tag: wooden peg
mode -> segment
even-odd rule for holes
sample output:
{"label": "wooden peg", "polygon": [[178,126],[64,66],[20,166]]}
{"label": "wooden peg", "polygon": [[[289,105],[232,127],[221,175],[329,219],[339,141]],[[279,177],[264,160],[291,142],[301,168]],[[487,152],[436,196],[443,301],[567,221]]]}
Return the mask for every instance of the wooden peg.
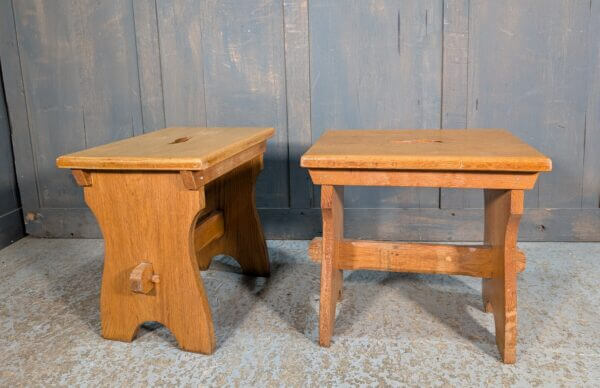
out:
{"label": "wooden peg", "polygon": [[196,171],[192,171],[182,170],[180,174],[185,188],[189,190],[198,190],[204,186],[205,182],[201,172]]}
{"label": "wooden peg", "polygon": [[130,287],[133,292],[145,294],[149,293],[153,288],[155,283],[159,283],[160,279],[158,274],[153,273],[152,263],[142,262],[135,267],[131,273],[129,278],[130,282]]}

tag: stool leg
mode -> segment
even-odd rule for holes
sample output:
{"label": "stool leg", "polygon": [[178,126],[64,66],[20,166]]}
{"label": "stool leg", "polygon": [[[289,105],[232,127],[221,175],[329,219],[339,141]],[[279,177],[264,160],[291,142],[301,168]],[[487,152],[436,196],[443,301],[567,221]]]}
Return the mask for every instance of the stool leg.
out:
{"label": "stool leg", "polygon": [[523,190],[485,190],[485,226],[484,237],[485,243],[491,246],[494,252],[495,268],[493,278],[483,280],[482,286],[484,307],[486,311],[493,312],[496,332],[496,342],[504,363],[516,363],[517,315],[517,289],[516,266],[516,244],[518,236],[518,228],[523,209]]}
{"label": "stool leg", "polygon": [[[193,249],[193,229],[198,215],[204,206],[204,190],[193,191],[185,189],[178,172],[105,172],[95,171],[91,173],[92,183],[84,188],[86,201],[96,216],[105,240],[105,256],[101,295],[102,334],[104,338],[128,341],[133,339],[140,324],[147,321],[157,321],[169,328],[183,349],[207,354],[212,353],[215,347],[215,339],[209,304],[206,297]],[[145,278],[137,277],[137,283],[144,282],[143,287],[135,288],[131,283],[135,276],[133,271],[141,266],[146,267]]]}
{"label": "stool leg", "polygon": [[321,346],[327,347],[330,346],[332,336],[335,322],[336,303],[341,297],[343,278],[342,270],[338,269],[339,244],[343,238],[343,187],[337,186],[323,185],[321,188],[321,204],[323,223],[323,252],[321,274],[320,303],[319,342]]}
{"label": "stool leg", "polygon": [[224,235],[219,239],[196,252],[199,266],[202,271],[208,269],[213,256],[219,254],[225,254],[234,258],[241,266],[245,275],[269,277],[270,267],[265,239],[255,203],[255,186],[256,180],[263,166],[262,155],[231,171],[206,187],[206,197],[207,209],[222,211],[224,219]]}
{"label": "stool leg", "polygon": [[265,239],[256,207],[255,196],[255,185],[258,176],[263,167],[263,160],[262,155],[241,166],[226,176],[226,178],[219,182],[220,188],[220,201],[224,210],[225,222],[225,247],[224,252],[238,261],[244,273],[253,276],[270,276],[270,267]]}

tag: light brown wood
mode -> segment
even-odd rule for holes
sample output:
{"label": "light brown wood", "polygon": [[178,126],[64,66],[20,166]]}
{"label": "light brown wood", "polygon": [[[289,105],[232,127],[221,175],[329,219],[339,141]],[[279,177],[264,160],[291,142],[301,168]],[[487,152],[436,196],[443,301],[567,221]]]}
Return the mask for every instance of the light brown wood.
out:
{"label": "light brown wood", "polygon": [[154,274],[152,264],[147,262],[142,262],[135,267],[132,271],[129,278],[131,290],[138,293],[148,294],[153,288],[155,283],[159,283],[159,275]]}
{"label": "light brown wood", "polygon": [[202,171],[181,171],[182,177],[185,187],[191,190],[197,190],[198,188],[211,182],[215,179],[222,176],[238,166],[239,166],[262,155],[266,150],[266,143],[264,142],[255,145],[222,162]]}
{"label": "light brown wood", "polygon": [[332,336],[334,327],[337,301],[341,298],[343,283],[343,274],[339,267],[338,261],[340,257],[340,243],[343,238],[343,187],[336,186],[324,185],[321,189],[321,203],[323,222],[322,256],[321,265],[320,317],[319,326],[319,341],[321,346],[330,346]]}
{"label": "light brown wood", "polygon": [[274,128],[253,128],[249,127],[221,128],[175,127],[160,130],[70,154],[61,156],[57,160],[57,166],[61,168],[81,169],[144,170],[206,170],[258,144],[263,143],[274,134]]}
{"label": "light brown wood", "polygon": [[432,187],[457,188],[533,189],[539,173],[497,172],[480,172],[468,171],[464,172],[432,171],[416,171],[364,170],[356,169],[352,170],[334,169],[311,169],[309,172],[314,184],[346,185],[363,186]]}
{"label": "light brown wood", "polygon": [[91,174],[87,171],[82,170],[78,170],[74,169],[76,170],[72,170],[72,174],[75,180],[79,186],[84,187],[92,185],[92,181]]}
{"label": "light brown wood", "polygon": [[[540,172],[551,170],[551,160],[505,130],[470,130],[358,130],[328,131],[302,156],[301,165],[308,168],[313,183],[322,185],[321,204],[323,215],[323,238],[313,240],[309,248],[310,258],[321,263],[320,345],[329,346],[335,321],[335,293],[341,281],[342,270],[362,269],[407,272],[469,275],[483,278],[483,297],[485,310],[494,313],[497,345],[505,363],[514,363],[516,358],[516,273],[525,270],[525,255],[516,248],[518,226],[523,206],[523,190],[533,188]],[[485,190],[485,236],[483,245],[471,246],[420,244],[343,239],[343,198],[340,194],[344,186],[384,186],[478,188]]]}
{"label": "light brown wood", "polygon": [[[345,270],[373,270],[421,273],[465,275],[486,278],[497,277],[496,268],[493,264],[494,253],[491,247],[486,245],[455,245],[389,242],[385,241],[355,240],[344,239],[340,242],[339,249],[338,268]],[[318,237],[311,241],[308,251],[309,257],[316,262],[322,262],[322,238]],[[525,256],[523,252],[517,249],[515,255],[518,273],[525,269]]]}
{"label": "light brown wood", "polygon": [[517,309],[516,244],[518,236],[518,228],[523,209],[524,192],[520,190],[485,190],[485,224],[484,239],[485,243],[491,246],[494,253],[493,261],[495,276],[491,279],[483,279],[482,284],[484,309],[489,312],[493,312],[496,331],[496,342],[504,363],[516,363],[517,322]]}
{"label": "light brown wood", "polygon": [[550,171],[552,166],[550,159],[505,130],[446,130],[329,130],[302,156],[301,166],[306,168],[363,169],[418,170],[483,171],[516,171],[527,172]]}
{"label": "light brown wood", "polygon": [[183,349],[208,354],[214,352],[215,342],[210,310],[199,273],[200,268],[207,269],[214,255],[227,254],[237,260],[245,274],[268,277],[270,269],[266,245],[255,205],[254,186],[258,175],[262,168],[262,156],[259,156],[197,190],[188,190],[182,183],[182,174],[178,172],[128,172],[95,170],[91,173],[94,184],[84,188],[86,201],[98,220],[105,240],[106,248],[101,297],[102,336],[106,338],[127,341],[133,340],[140,324],[146,321],[159,321],[170,329]]}
{"label": "light brown wood", "polygon": [[224,227],[224,219],[222,211],[213,211],[212,213],[197,222],[194,233],[195,249],[199,251],[214,241],[220,238],[224,235],[225,228]]}
{"label": "light brown wood", "polygon": [[223,215],[224,231],[223,235],[208,244],[204,244],[205,239],[200,231],[196,227],[195,240],[195,252],[199,267],[203,270],[208,268],[213,257],[217,254],[226,254],[236,259],[245,274],[255,276],[269,276],[270,268],[264,236],[256,208],[255,201],[255,186],[256,180],[263,166],[263,160],[261,156],[231,171],[227,174],[205,186],[206,198],[205,212],[221,211]]}
{"label": "light brown wood", "polygon": [[[204,191],[188,191],[182,187],[179,172],[158,173],[93,171],[93,185],[84,188],[86,202],[97,218],[105,241],[105,256],[101,295],[102,336],[106,338],[127,341],[132,341],[140,324],[147,321],[157,321],[169,328],[183,349],[209,354],[215,347],[214,331],[208,303],[194,254],[193,233],[196,220],[204,206]],[[160,275],[160,282],[147,294],[130,292],[129,273],[142,261],[151,263],[154,272]]]}
{"label": "light brown wood", "polygon": [[183,349],[208,354],[215,349],[214,327],[199,270],[207,268],[215,254],[228,254],[238,261],[245,274],[269,276],[269,264],[267,250],[255,203],[255,182],[262,168],[267,138],[273,134],[273,129],[247,128],[230,129],[172,128],[59,158],[59,167],[81,166],[72,170],[78,184],[84,188],[86,202],[98,220],[105,242],[105,255],[101,294],[101,320],[103,338],[130,341],[134,338],[140,324],[147,321],[157,321],[169,328]]}

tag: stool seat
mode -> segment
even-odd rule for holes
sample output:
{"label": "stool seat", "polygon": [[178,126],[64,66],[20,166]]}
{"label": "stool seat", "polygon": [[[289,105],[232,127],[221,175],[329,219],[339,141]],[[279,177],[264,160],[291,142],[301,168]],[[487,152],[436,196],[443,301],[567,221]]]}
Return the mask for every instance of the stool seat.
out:
{"label": "stool seat", "polygon": [[61,168],[82,169],[155,170],[190,170],[194,171],[207,169],[245,150],[263,142],[274,135],[274,128],[234,127],[230,128],[172,127],[165,129],[91,148],[85,150],[62,156],[57,159],[57,166]]}
{"label": "stool seat", "polygon": [[551,160],[506,130],[490,129],[470,129],[466,130],[329,130],[302,156],[301,165],[306,168],[367,169],[420,170],[498,171],[538,172],[551,170]]}

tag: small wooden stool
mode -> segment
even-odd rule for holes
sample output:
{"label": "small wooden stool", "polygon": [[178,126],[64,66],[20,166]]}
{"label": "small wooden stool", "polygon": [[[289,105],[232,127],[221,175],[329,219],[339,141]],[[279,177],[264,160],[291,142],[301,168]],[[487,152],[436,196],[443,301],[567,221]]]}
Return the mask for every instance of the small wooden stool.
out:
{"label": "small wooden stool", "polygon": [[238,261],[244,273],[257,276],[268,276],[270,271],[266,246],[255,205],[254,185],[261,168],[267,141],[275,132],[272,128],[178,128],[165,129],[57,158],[58,167],[71,169],[77,183],[83,187],[86,202],[96,216],[105,241],[105,255],[101,294],[101,315],[102,337],[110,339],[132,342],[140,325],[147,321],[157,321],[169,328],[183,349],[208,354],[214,351],[215,339],[210,310],[199,271],[207,269],[214,254],[228,254]]}
{"label": "small wooden stool", "polygon": [[[309,248],[310,258],[321,263],[320,320],[319,330],[321,346],[329,346],[334,327],[336,304],[342,293],[342,270],[361,269],[404,272],[469,275],[483,278],[483,300],[485,311],[494,313],[497,345],[505,363],[516,362],[517,312],[516,273],[525,268],[525,256],[516,246],[520,218],[523,211],[524,190],[532,189],[540,172],[551,170],[551,160],[504,130],[336,130],[327,132],[302,156],[301,165],[308,169],[314,184],[321,185],[321,203],[323,222],[323,237],[314,239]],[[485,207],[484,245],[475,246],[417,244],[343,239],[343,187],[347,186],[390,186],[468,188],[484,189]]]}

